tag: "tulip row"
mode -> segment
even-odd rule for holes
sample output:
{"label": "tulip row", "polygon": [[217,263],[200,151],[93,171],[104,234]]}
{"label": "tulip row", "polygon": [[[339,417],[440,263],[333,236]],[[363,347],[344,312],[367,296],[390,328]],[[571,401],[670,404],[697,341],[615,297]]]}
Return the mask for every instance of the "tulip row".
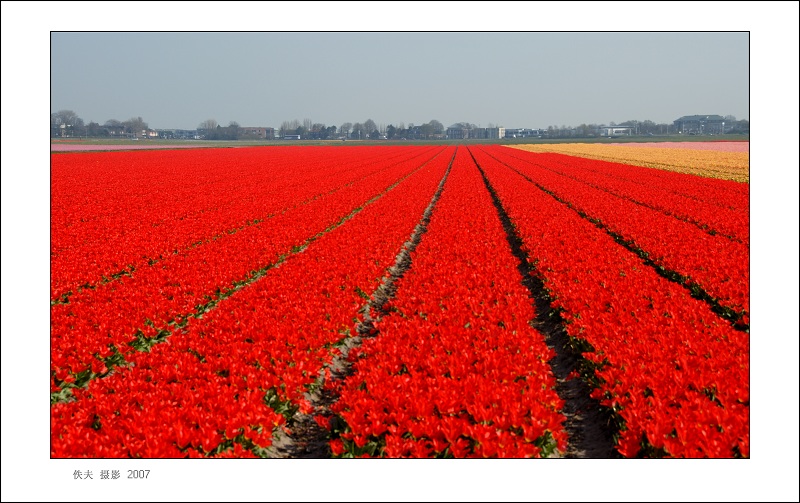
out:
{"label": "tulip row", "polygon": [[472,148],[472,152],[491,183],[524,244],[529,259],[551,297],[553,307],[560,309],[569,336],[586,349],[582,374],[597,387],[591,395],[616,413],[621,428],[616,449],[624,456],[721,457],[749,456],[749,337],[715,315],[707,304],[692,297],[687,290],[657,274],[655,270],[573,209],[526,180],[517,170],[539,179],[539,172],[497,155],[493,148]]}
{"label": "tulip row", "polygon": [[[710,235],[694,225],[675,219],[646,207],[618,197],[552,171],[545,158],[541,164],[522,162],[506,155],[510,149],[496,147],[485,150],[498,160],[510,163],[531,181],[604,226],[623,241],[638,250],[658,267],[678,275],[680,280],[689,288],[700,288],[716,302],[726,310],[726,315],[744,326],[749,326],[749,246],[716,235]],[[580,164],[582,160],[576,158],[575,163]]]}
{"label": "tulip row", "polygon": [[524,151],[543,153],[549,152],[557,157],[564,156],[566,162],[572,161],[577,157],[586,160],[585,166],[590,167],[596,171],[607,173],[611,176],[629,180],[647,186],[659,187],[666,193],[673,193],[686,196],[696,201],[700,201],[736,211],[747,211],[749,207],[749,184],[736,181],[702,177],[689,173],[683,173],[669,170],[655,169],[642,165],[624,164],[618,159],[596,159],[582,155],[580,150],[573,152],[570,145],[559,145],[551,149],[540,146],[525,146]]}
{"label": "tulip row", "polygon": [[749,182],[749,152],[743,151],[697,150],[688,145],[683,149],[667,148],[638,148],[624,145],[584,144],[550,144],[546,145],[522,145],[517,148],[537,152],[556,152],[573,156],[586,157],[605,161],[650,167],[655,169],[725,180],[733,180],[739,182]]}
{"label": "tulip row", "polygon": [[276,428],[283,427],[296,410],[311,410],[303,394],[317,381],[321,367],[332,358],[333,347],[353,329],[367,294],[375,289],[415,227],[452,160],[453,148],[439,148],[435,157],[426,163],[419,161],[416,170],[378,198],[371,201],[347,221],[318,238],[301,253],[293,254],[279,266],[230,296],[149,351],[130,354],[130,363],[107,377],[91,381],[86,389],[75,390],[77,401],[51,406],[51,457],[161,457],[266,455]]}
{"label": "tulip row", "polygon": [[678,149],[687,150],[699,150],[723,152],[749,152],[749,141],[729,140],[718,140],[716,141],[678,141],[670,142],[666,141],[650,142],[638,142],[616,143],[608,144],[613,147],[636,148]]}
{"label": "tulip row", "polygon": [[569,177],[633,202],[641,204],[677,218],[694,224],[712,234],[718,233],[749,246],[749,212],[747,208],[749,200],[749,185],[735,182],[726,182],[748,188],[746,192],[722,190],[710,184],[697,183],[700,185],[708,185],[705,197],[714,200],[724,200],[729,206],[734,200],[736,210],[673,192],[666,192],[662,185],[649,184],[636,179],[633,173],[642,168],[566,156],[559,154],[533,154],[521,152],[513,157]]}
{"label": "tulip row", "polygon": [[338,416],[328,423],[340,436],[331,441],[332,454],[340,456],[437,457],[544,457],[566,449],[566,434],[562,425],[565,419],[560,413],[563,403],[554,390],[555,379],[547,362],[555,355],[546,345],[543,335],[527,324],[535,317],[532,299],[523,284],[500,220],[480,174],[465,147],[458,151],[444,190],[418,247],[411,254],[411,267],[396,281],[397,295],[384,306],[385,315],[375,325],[380,335],[366,340],[349,354],[354,372],[337,388],[341,396],[332,409]]}
{"label": "tulip row", "polygon": [[551,153],[552,157],[559,158],[564,162],[572,162],[577,157],[584,160],[583,165],[596,172],[606,173],[610,176],[639,183],[645,186],[659,187],[667,194],[683,195],[695,201],[699,201],[735,211],[747,211],[749,207],[749,197],[750,189],[749,184],[728,180],[700,177],[696,175],[627,164],[622,164],[617,161],[608,161],[558,153]]}
{"label": "tulip row", "polygon": [[51,368],[56,392],[62,382],[82,381],[107,371],[107,364],[133,351],[137,343],[146,347],[153,338],[162,338],[174,324],[183,324],[188,316],[197,315],[241,283],[259,275],[282,260],[283,256],[299,248],[413,170],[434,155],[435,151],[422,157],[387,164],[382,169],[323,196],[232,234],[226,233],[202,246],[195,247],[173,255],[152,266],[139,269],[133,274],[92,289],[86,289],[70,297],[69,303],[56,305],[51,308]]}
{"label": "tulip row", "polygon": [[146,266],[152,261],[262,220],[381,169],[401,156],[412,157],[422,153],[387,149],[382,152],[371,150],[357,155],[346,149],[302,150],[296,147],[276,147],[268,149],[212,149],[197,151],[163,151],[53,155],[51,185],[51,300],[57,302],[84,285],[93,287],[115,277]]}

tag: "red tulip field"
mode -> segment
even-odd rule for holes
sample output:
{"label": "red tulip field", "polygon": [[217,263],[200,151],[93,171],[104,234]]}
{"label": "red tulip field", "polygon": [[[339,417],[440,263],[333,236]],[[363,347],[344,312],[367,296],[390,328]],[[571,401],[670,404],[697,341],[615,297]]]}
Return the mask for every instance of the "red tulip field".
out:
{"label": "red tulip field", "polygon": [[477,145],[290,146],[51,153],[50,306],[50,456],[54,458],[348,458],[352,457],[421,458],[748,458],[750,454],[750,184],[566,154]]}

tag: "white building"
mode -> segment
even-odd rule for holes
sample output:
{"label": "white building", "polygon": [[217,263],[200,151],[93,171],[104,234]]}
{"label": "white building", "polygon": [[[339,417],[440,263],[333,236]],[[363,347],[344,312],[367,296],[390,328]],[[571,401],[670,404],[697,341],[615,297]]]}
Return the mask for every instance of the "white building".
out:
{"label": "white building", "polygon": [[596,133],[600,136],[607,136],[605,137],[613,136],[632,135],[632,127],[616,126],[599,126]]}

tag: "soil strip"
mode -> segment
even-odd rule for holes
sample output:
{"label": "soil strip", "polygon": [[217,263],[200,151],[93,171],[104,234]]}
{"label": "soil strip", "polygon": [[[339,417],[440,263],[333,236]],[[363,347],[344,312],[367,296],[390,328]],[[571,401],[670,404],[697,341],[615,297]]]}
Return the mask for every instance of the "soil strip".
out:
{"label": "soil strip", "polygon": [[369,301],[361,308],[362,320],[356,327],[356,334],[343,340],[339,354],[334,357],[331,363],[320,370],[320,376],[314,389],[304,395],[314,408],[314,412],[310,414],[296,413],[290,426],[291,436],[279,430],[275,433],[272,446],[266,450],[269,458],[303,458],[307,459],[330,458],[331,454],[328,442],[330,438],[329,432],[315,421],[314,416],[328,417],[332,415],[330,408],[339,398],[324,386],[325,380],[342,380],[352,373],[351,365],[347,360],[350,350],[360,345],[364,338],[380,336],[379,331],[374,325],[371,310],[382,314],[384,304],[395,295],[396,289],[395,283],[411,266],[411,253],[417,246],[426,230],[435,206],[440,197],[455,158],[455,152],[449,165],[421,219],[397,256],[394,264],[388,270],[389,274],[372,294]]}
{"label": "soil strip", "polygon": [[573,371],[580,371],[583,358],[581,352],[571,343],[560,314],[551,307],[552,300],[546,291],[537,271],[530,265],[528,253],[522,250],[522,240],[515,230],[509,217],[484,171],[473,155],[473,160],[479,169],[497,210],[513,254],[519,261],[518,267],[522,283],[529,291],[533,300],[536,317],[530,324],[544,336],[546,344],[556,352],[556,356],[548,362],[556,378],[557,384],[555,389],[560,398],[565,402],[562,412],[567,419],[564,427],[570,437],[565,458],[596,458],[607,459],[620,457],[614,448],[614,435],[617,433],[612,425],[610,411],[590,396],[592,389],[587,382],[579,378],[568,378]]}
{"label": "soil strip", "polygon": [[[305,240],[301,244],[293,246],[290,250],[280,256],[273,262],[255,271],[251,271],[245,279],[238,281],[233,281],[231,285],[218,290],[213,297],[204,304],[197,305],[194,311],[175,315],[173,321],[169,323],[168,327],[160,329],[155,336],[148,338],[143,335],[140,328],[135,333],[136,339],[130,344],[134,351],[149,351],[152,346],[162,342],[175,333],[185,331],[192,318],[202,318],[205,313],[215,308],[217,304],[223,301],[238,291],[248,286],[267,274],[271,270],[277,268],[288,259],[304,251],[311,244],[329,232],[344,224],[369,205],[381,198],[419,170],[434,158],[441,154],[440,152],[417,168],[403,176],[385,189],[323,230]],[[106,372],[95,374],[89,369],[76,376],[75,383],[56,383],[60,390],[50,392],[50,405],[76,400],[70,389],[74,387],[85,387],[94,379],[103,378],[113,375],[118,367],[132,366],[125,358],[126,353],[120,352],[117,348],[113,355],[103,360],[107,368]]]}
{"label": "soil strip", "polygon": [[643,260],[643,264],[651,268],[658,274],[666,279],[675,283],[688,290],[691,296],[706,303],[712,311],[728,323],[736,330],[749,333],[749,324],[744,321],[745,316],[750,314],[745,312],[738,312],[732,308],[722,305],[699,285],[683,275],[654,262],[646,251],[637,246],[635,242],[626,239],[619,234],[613,231],[602,221],[587,214],[568,201],[560,197],[519,170],[487,153],[499,163],[505,166],[568,208],[574,211],[582,218],[588,221],[606,233],[620,245]]}

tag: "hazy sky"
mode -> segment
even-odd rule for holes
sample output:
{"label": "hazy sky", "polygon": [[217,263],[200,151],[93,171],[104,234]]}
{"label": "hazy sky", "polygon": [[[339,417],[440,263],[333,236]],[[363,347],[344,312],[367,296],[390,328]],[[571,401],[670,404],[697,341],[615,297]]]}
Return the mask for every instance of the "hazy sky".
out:
{"label": "hazy sky", "polygon": [[232,120],[243,126],[279,126],[283,120],[308,119],[328,125],[374,120],[378,124],[423,123],[436,118],[446,126],[463,121],[485,126],[492,124],[508,127],[540,127],[645,120],[669,123],[683,115],[715,114],[749,118],[749,33],[739,32],[492,32],[52,32],[51,37],[51,111],[71,109],[88,123],[141,116],[152,128],[193,128],[209,117],[226,126]]}

